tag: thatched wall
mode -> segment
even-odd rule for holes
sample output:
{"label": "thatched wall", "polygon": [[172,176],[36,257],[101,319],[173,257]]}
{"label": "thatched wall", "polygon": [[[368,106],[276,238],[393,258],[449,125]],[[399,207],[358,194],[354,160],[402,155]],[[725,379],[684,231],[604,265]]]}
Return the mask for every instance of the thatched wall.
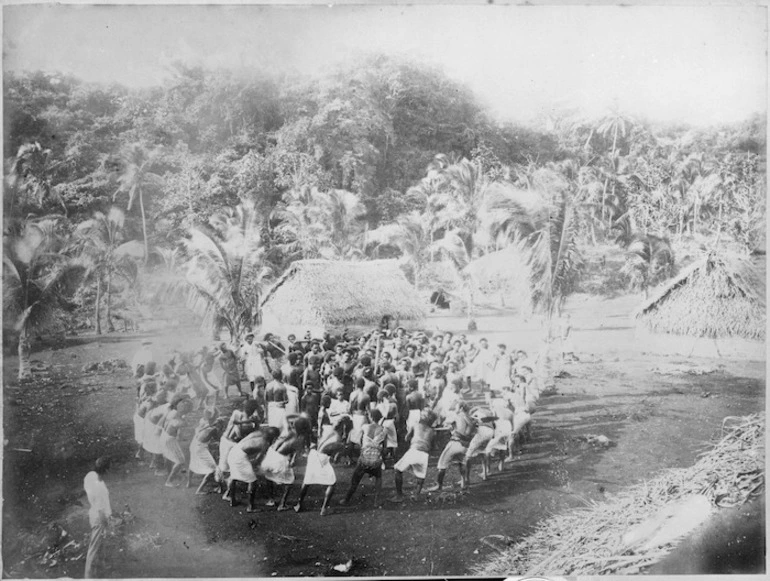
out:
{"label": "thatched wall", "polygon": [[384,315],[389,315],[400,323],[419,323],[424,319],[427,306],[407,280],[395,260],[384,260],[353,262],[318,260],[304,260],[294,262],[283,276],[277,281],[266,295],[262,303],[262,316],[263,328],[267,330],[291,330],[295,332],[331,330],[349,327],[378,325]]}
{"label": "thatched wall", "polygon": [[766,302],[765,297],[764,262],[760,265],[745,258],[734,256],[719,256],[712,253],[688,267],[676,277],[659,288],[643,305],[636,314],[637,320],[652,332],[715,338],[740,337],[752,340],[765,340]]}

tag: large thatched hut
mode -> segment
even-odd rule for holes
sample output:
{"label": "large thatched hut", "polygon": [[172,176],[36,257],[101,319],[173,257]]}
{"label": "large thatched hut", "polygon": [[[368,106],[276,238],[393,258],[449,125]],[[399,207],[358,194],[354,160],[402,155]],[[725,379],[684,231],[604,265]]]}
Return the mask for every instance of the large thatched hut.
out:
{"label": "large thatched hut", "polygon": [[673,335],[682,336],[711,339],[719,352],[718,340],[739,340],[761,345],[765,339],[766,311],[764,258],[760,261],[732,255],[719,255],[713,252],[684,269],[680,274],[657,289],[634,315],[642,330],[652,333]]}
{"label": "large thatched hut", "polygon": [[293,263],[266,294],[262,303],[262,325],[264,329],[275,332],[295,334],[301,336],[308,331],[315,336],[327,331],[377,326],[385,316],[406,327],[415,327],[423,321],[427,306],[405,276],[395,260],[382,260],[355,262],[320,260],[301,260]]}

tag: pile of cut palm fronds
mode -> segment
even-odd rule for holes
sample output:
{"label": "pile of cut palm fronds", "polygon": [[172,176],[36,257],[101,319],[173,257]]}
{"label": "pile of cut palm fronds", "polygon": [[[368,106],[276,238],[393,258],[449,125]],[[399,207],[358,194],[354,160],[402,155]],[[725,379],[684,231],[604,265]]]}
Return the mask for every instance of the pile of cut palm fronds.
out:
{"label": "pile of cut palm fronds", "polygon": [[630,487],[603,504],[595,503],[542,521],[529,536],[475,568],[474,573],[482,576],[513,575],[531,576],[548,574],[569,575],[631,574],[659,561],[672,550],[678,541],[705,521],[708,516],[720,507],[736,506],[764,492],[765,439],[765,413],[744,417],[727,417],[722,425],[723,437],[713,448],[703,454],[693,467],[669,470],[653,480]]}

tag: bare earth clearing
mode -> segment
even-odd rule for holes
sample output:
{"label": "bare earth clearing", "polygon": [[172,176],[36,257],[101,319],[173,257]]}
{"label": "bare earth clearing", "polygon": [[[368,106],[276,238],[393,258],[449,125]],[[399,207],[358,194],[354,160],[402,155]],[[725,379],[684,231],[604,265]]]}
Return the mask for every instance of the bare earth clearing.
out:
{"label": "bare earth clearing", "polygon": [[[75,541],[82,542],[87,534],[87,504],[81,482],[92,460],[107,452],[120,460],[107,479],[114,510],[122,511],[127,504],[134,517],[109,544],[112,577],[272,576],[329,575],[332,566],[353,559],[352,575],[462,575],[493,550],[479,539],[488,535],[505,535],[515,540],[546,515],[604,497],[667,468],[694,464],[697,455],[718,437],[723,417],[751,414],[765,408],[765,360],[732,360],[643,353],[634,348],[634,334],[628,315],[636,301],[629,296],[611,300],[591,299],[570,302],[579,363],[564,366],[567,375],[556,380],[557,394],[542,398],[534,418],[533,440],[515,462],[483,484],[476,475],[469,494],[427,495],[399,506],[386,503],[380,510],[373,505],[373,483],[365,479],[349,508],[335,507],[350,478],[352,468],[338,466],[338,486],[331,516],[319,518],[320,490],[311,491],[307,513],[279,512],[263,506],[257,514],[245,514],[244,507],[230,508],[216,495],[194,496],[189,489],[168,489],[134,458],[131,420],[135,391],[127,370],[85,376],[80,370],[86,363],[119,357],[129,361],[143,337],[152,336],[157,355],[165,355],[174,346],[192,350],[204,341],[197,329],[177,328],[173,332],[76,337],[32,355],[52,368],[21,387],[15,379],[16,357],[4,358],[4,420],[6,444],[4,458],[3,551],[5,576],[82,576],[85,548],[63,552],[73,560],[57,558],[42,565],[40,557],[62,533],[50,525],[58,522]],[[498,313],[480,317],[478,335],[505,340],[513,347],[535,351],[536,323],[522,323],[509,314]],[[443,329],[461,330],[464,322],[456,318],[433,317],[427,322]],[[593,434],[607,436],[615,445],[597,449],[580,437]],[[393,491],[392,471],[385,472],[385,496]],[[436,458],[432,458],[428,482],[434,478]],[[408,492],[413,480],[407,475],[404,481]],[[448,482],[456,480],[457,472],[450,471]]]}

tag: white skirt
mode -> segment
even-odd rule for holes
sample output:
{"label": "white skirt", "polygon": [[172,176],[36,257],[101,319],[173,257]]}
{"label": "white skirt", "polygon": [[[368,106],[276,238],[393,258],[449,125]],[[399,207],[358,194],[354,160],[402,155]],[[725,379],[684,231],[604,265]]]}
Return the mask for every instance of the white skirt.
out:
{"label": "white skirt", "polygon": [[186,460],[184,452],[180,444],[177,436],[172,436],[163,430],[160,440],[161,440],[162,453],[164,457],[175,464],[184,464]]}
{"label": "white skirt", "polygon": [[230,470],[228,462],[228,456],[231,449],[235,446],[235,442],[223,436],[220,438],[219,445],[219,459],[218,468],[219,472],[223,474],[229,472]]}
{"label": "white skirt", "polygon": [[391,419],[387,419],[383,421],[382,426],[386,434],[386,447],[397,447],[398,444],[397,439],[397,434],[395,424],[395,420]]}
{"label": "white skirt", "polygon": [[320,485],[329,486],[336,483],[336,475],[329,456],[316,450],[312,450],[308,453],[307,464],[303,484],[305,486],[316,484]]}
{"label": "white skirt", "polygon": [[282,433],[288,430],[287,414],[285,408],[276,402],[268,402],[267,411],[267,422],[269,426],[278,428]]}
{"label": "white skirt", "polygon": [[254,482],[258,479],[247,454],[239,446],[233,446],[229,452],[227,462],[229,465],[231,479],[243,482],[250,483]]}
{"label": "white skirt", "polygon": [[134,432],[135,441],[140,444],[144,443],[143,442],[144,426],[144,418],[135,413],[133,416]]}
{"label": "white skirt", "polygon": [[525,426],[531,422],[531,414],[526,411],[523,410],[514,412],[513,427],[513,434],[518,434]]}
{"label": "white skirt", "polygon": [[417,426],[421,417],[421,410],[417,409],[410,409],[408,415],[406,422],[406,426],[407,430],[412,429]]}
{"label": "white skirt", "polygon": [[429,453],[410,448],[394,466],[394,469],[400,472],[403,472],[411,468],[415,476],[420,479],[426,479],[429,457]]}
{"label": "white skirt", "polygon": [[142,443],[144,448],[148,453],[155,454],[160,454],[162,450],[160,443],[160,439],[162,431],[161,427],[150,422],[148,417],[145,417]]}
{"label": "white skirt", "polygon": [[279,453],[272,448],[267,451],[260,467],[260,471],[264,474],[265,478],[277,484],[293,484],[295,477],[294,472],[290,465],[290,462],[288,457]]}
{"label": "white skirt", "polygon": [[189,446],[190,456],[189,470],[196,474],[205,475],[216,471],[217,465],[211,453],[208,448],[208,445],[199,441],[194,437]]}
{"label": "white skirt", "polygon": [[358,444],[360,444],[361,435],[361,431],[367,420],[365,415],[356,413],[351,416],[352,418],[353,427],[351,431],[348,436],[348,442]]}

